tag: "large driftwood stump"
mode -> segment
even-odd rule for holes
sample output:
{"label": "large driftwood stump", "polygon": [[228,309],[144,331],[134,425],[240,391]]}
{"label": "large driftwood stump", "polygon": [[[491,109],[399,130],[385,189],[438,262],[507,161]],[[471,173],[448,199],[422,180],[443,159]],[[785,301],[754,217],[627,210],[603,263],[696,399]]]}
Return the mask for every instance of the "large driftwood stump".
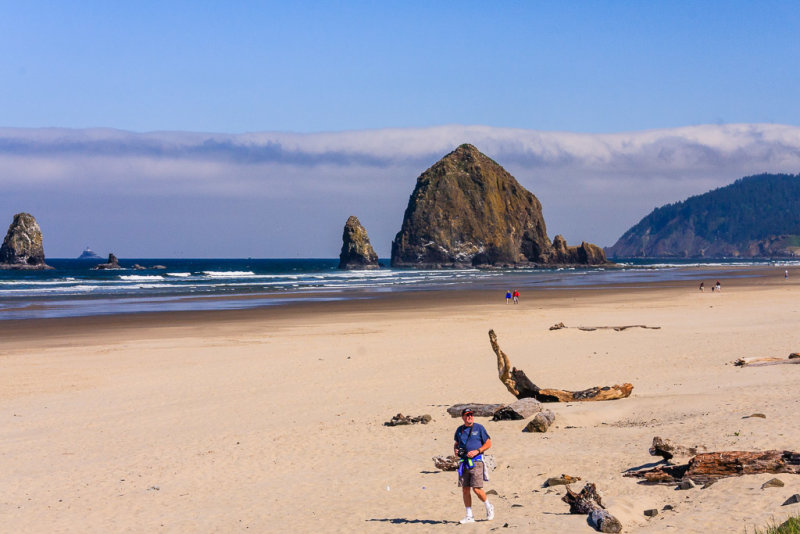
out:
{"label": "large driftwood stump", "polygon": [[489,330],[490,344],[497,357],[498,375],[500,380],[512,394],[519,399],[531,397],[541,402],[565,402],[609,400],[625,398],[630,395],[633,388],[632,384],[626,383],[619,385],[599,387],[599,386],[579,391],[573,391],[554,389],[544,389],[540,388],[530,381],[523,371],[511,366],[509,357],[501,350],[497,341],[497,337],[493,330]]}
{"label": "large driftwood stump", "polygon": [[767,473],[774,474],[779,473],[800,474],[800,453],[789,451],[768,450],[752,452],[746,451],[733,451],[698,453],[687,464],[675,465],[662,465],[649,469],[626,473],[625,476],[630,477],[642,478],[644,483],[651,484],[662,484],[671,485],[690,480],[696,483],[706,484],[727,477]]}
{"label": "large driftwood stump", "polygon": [[570,505],[570,514],[588,514],[590,524],[600,532],[609,533],[617,533],[621,532],[622,528],[620,521],[608,512],[602,504],[599,494],[597,493],[595,484],[591,483],[587,483],[583,489],[578,493],[573,492],[567,485],[566,490],[567,492],[561,500]]}

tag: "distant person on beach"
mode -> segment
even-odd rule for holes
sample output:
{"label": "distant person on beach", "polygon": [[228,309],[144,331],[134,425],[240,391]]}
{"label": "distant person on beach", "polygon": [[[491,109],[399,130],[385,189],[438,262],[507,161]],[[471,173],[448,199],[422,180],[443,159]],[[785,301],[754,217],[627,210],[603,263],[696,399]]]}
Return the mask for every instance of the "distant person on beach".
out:
{"label": "distant person on beach", "polygon": [[512,294],[510,290],[507,290],[506,295],[506,304],[508,304],[512,297]]}
{"label": "distant person on beach", "polygon": [[788,280],[788,270],[785,270],[785,279]]}
{"label": "distant person on beach", "polygon": [[704,291],[704,282],[701,282],[699,286],[699,289],[701,292]]}
{"label": "distant person on beach", "polygon": [[472,509],[472,502],[471,489],[485,507],[487,520],[492,520],[494,516],[494,506],[490,504],[486,494],[482,488],[484,481],[488,479],[484,470],[483,453],[491,447],[491,439],[484,427],[479,424],[474,423],[474,412],[466,407],[462,412],[463,425],[459,426],[455,433],[454,453],[459,459],[458,478],[458,486],[462,488],[463,501],[466,509],[465,517],[459,521],[462,524],[475,522]]}
{"label": "distant person on beach", "polygon": [[721,291],[721,285],[719,281],[717,279],[715,287],[716,291]]}
{"label": "distant person on beach", "polygon": [[513,293],[513,300],[514,304],[518,304],[519,300],[519,296],[520,294],[518,290],[514,290]]}

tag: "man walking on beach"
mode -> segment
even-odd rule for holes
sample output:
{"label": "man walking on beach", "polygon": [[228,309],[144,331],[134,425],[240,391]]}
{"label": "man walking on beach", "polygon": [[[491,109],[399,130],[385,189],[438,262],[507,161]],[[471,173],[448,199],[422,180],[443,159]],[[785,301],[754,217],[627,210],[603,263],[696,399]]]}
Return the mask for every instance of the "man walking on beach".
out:
{"label": "man walking on beach", "polygon": [[459,459],[458,473],[459,477],[458,485],[462,488],[463,501],[466,508],[466,516],[460,520],[461,524],[474,522],[471,491],[484,503],[488,520],[492,520],[494,516],[494,506],[490,504],[486,495],[482,488],[484,480],[484,464],[482,454],[492,446],[490,437],[482,425],[474,423],[474,412],[466,407],[462,412],[463,425],[459,426],[455,434],[454,452]]}

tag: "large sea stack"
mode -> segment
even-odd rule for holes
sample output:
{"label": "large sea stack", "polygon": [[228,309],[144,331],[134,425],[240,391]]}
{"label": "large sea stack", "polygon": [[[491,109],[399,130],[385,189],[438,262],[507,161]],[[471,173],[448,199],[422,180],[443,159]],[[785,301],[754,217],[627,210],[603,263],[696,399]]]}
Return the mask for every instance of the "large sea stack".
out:
{"label": "large sea stack", "polygon": [[569,248],[561,236],[556,236],[554,244],[548,239],[540,201],[502,167],[470,144],[463,144],[424,172],[418,179],[406,210],[401,229],[392,244],[391,266],[424,268],[576,264],[593,265],[607,263],[602,249],[589,243]]}
{"label": "large sea stack", "polygon": [[53,268],[45,264],[45,256],[41,229],[33,216],[27,213],[18,213],[14,217],[0,250],[0,269],[50,269]]}
{"label": "large sea stack", "polygon": [[343,241],[338,269],[349,270],[377,269],[381,267],[378,263],[378,257],[370,243],[368,235],[365,229],[356,216],[350,216],[345,225],[343,233]]}

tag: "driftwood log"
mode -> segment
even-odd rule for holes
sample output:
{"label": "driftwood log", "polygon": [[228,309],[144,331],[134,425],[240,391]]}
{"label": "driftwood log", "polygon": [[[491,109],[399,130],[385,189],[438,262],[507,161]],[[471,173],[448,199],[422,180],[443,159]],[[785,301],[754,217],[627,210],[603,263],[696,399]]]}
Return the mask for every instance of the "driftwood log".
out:
{"label": "driftwood log", "polygon": [[750,367],[774,365],[785,364],[800,364],[800,353],[791,353],[788,358],[766,357],[761,357],[741,358],[734,361],[734,365],[743,367],[746,366]]}
{"label": "driftwood log", "polygon": [[632,328],[655,329],[660,329],[660,326],[634,325],[610,326],[588,326],[568,327],[562,321],[550,327],[549,330],[555,330],[571,328],[576,328],[583,331],[593,331],[603,329],[608,329],[616,331],[623,331]]}
{"label": "driftwood log", "polygon": [[489,404],[467,403],[465,404],[457,404],[447,408],[447,411],[450,416],[454,418],[461,417],[462,411],[466,408],[472,409],[475,417],[493,417],[496,412],[505,406],[504,404]]}
{"label": "driftwood log", "polygon": [[687,464],[673,465],[661,465],[653,468],[626,473],[625,476],[645,479],[642,483],[671,485],[691,480],[695,483],[705,484],[714,482],[722,478],[752,474],[779,473],[800,474],[800,453],[791,451],[768,450],[755,452],[741,451],[733,451],[698,453]]}
{"label": "driftwood log", "polygon": [[498,375],[500,380],[511,393],[519,399],[531,397],[541,402],[565,402],[610,400],[624,398],[630,395],[633,388],[632,384],[628,383],[613,386],[595,387],[579,391],[573,391],[554,389],[544,389],[540,388],[530,381],[523,371],[511,366],[509,357],[501,350],[497,342],[497,337],[494,331],[490,329],[489,334],[490,343],[497,357]]}
{"label": "driftwood log", "polygon": [[567,485],[566,490],[567,492],[561,500],[570,505],[570,514],[588,514],[590,524],[600,532],[609,533],[617,533],[621,532],[622,528],[620,521],[608,512],[602,504],[599,494],[597,493],[595,484],[591,483],[587,483],[583,489],[578,493],[573,492]]}

